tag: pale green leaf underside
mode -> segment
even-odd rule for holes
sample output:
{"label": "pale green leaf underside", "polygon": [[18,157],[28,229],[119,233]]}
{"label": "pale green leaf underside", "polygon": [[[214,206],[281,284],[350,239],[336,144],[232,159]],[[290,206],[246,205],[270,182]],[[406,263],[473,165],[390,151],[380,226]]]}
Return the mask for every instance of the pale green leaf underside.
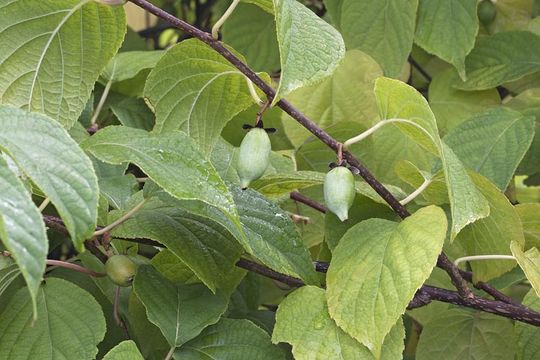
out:
{"label": "pale green leaf underside", "polygon": [[535,131],[534,116],[524,116],[520,113],[504,107],[499,107],[475,116],[463,123],[445,136],[444,141],[467,167],[473,169],[491,180],[500,190],[505,191],[515,171],[531,144]]}
{"label": "pale green leaf underside", "polygon": [[455,83],[457,88],[465,90],[483,90],[498,86],[503,83],[519,79],[527,75],[540,70],[540,36],[528,31],[514,31],[510,32],[502,32],[489,36],[479,38],[474,49],[470,53],[466,60],[467,81],[463,83]]}
{"label": "pale green leaf underside", "polygon": [[239,212],[246,236],[240,240],[245,250],[268,267],[285,274],[298,277],[310,284],[318,284],[319,280],[312,264],[310,255],[288,214],[276,205],[272,203],[252,189],[242,190],[237,186],[231,189]]}
{"label": "pale green leaf underside", "polygon": [[272,0],[241,0],[246,3],[250,3],[254,4],[258,6],[262,9],[271,14],[275,13],[274,12],[274,8]]}
{"label": "pale green leaf underside", "polygon": [[[336,325],[329,315],[324,290],[313,286],[304,286],[286,297],[280,304],[276,316],[276,323],[272,337],[273,343],[284,342],[290,343],[293,347],[293,353],[296,360],[325,360],[330,359],[353,360],[376,360],[369,349],[354,339]],[[401,318],[386,337],[380,360],[397,360],[401,359],[403,348],[404,330]]]}
{"label": "pale green leaf underside", "polygon": [[515,206],[515,210],[516,210],[520,218],[522,224],[525,237],[525,249],[535,246],[534,247],[540,248],[540,217],[537,215],[540,214],[540,203],[528,203],[526,204],[519,204]]}
{"label": "pale green leaf underside", "polygon": [[524,244],[515,241],[511,243],[510,247],[513,255],[516,259],[519,265],[525,274],[531,285],[536,292],[536,293],[540,298],[540,253],[539,248],[533,247],[525,251],[523,249]]}
{"label": "pale green leaf underside", "polygon": [[8,153],[22,170],[52,202],[62,218],[78,251],[84,251],[83,243],[95,230],[99,192],[96,178],[91,161],[64,129],[57,123],[45,116],[37,113],[29,113],[23,110],[11,107],[0,106],[0,148]]}
{"label": "pale green leaf underside", "polygon": [[[466,255],[489,255],[494,254],[511,255],[510,246],[512,240],[523,244],[524,240],[522,225],[514,207],[507,198],[494,184],[484,177],[476,173],[470,173],[472,179],[478,188],[488,201],[491,209],[488,217],[478,220],[464,228],[458,235],[455,240],[466,251]],[[499,276],[511,270],[516,266],[516,262],[512,260],[490,260],[488,261],[473,261],[469,263],[473,271],[473,280],[486,282]]]}
{"label": "pale green leaf underside", "polygon": [[227,308],[228,300],[222,293],[212,294],[207,288],[200,284],[186,285],[175,284],[162,277],[152,266],[140,266],[134,281],[134,292],[144,305],[149,319],[152,323],[159,327],[170,346],[177,347],[194,338],[207,326],[216,323]]}
{"label": "pale green leaf underside", "polygon": [[342,34],[348,49],[360,49],[374,58],[382,67],[386,76],[396,77],[400,74],[403,67],[411,50],[413,43],[416,15],[418,0],[371,0],[367,1],[351,0],[324,0],[325,4],[333,23]]}
{"label": "pale green leaf underside", "polygon": [[163,56],[149,75],[145,88],[144,94],[154,106],[156,115],[156,124],[154,132],[163,133],[178,129],[185,131],[189,136],[193,138],[205,156],[209,155],[226,123],[237,114],[251,105],[254,101],[249,94],[245,76],[212,48],[196,39],[184,41],[168,50]]}
{"label": "pale green leaf underside", "polygon": [[345,54],[345,45],[339,32],[303,5],[295,0],[273,0],[274,5],[277,36],[280,55],[281,71],[280,82],[273,101],[273,105],[281,98],[295,89],[305,86],[311,85],[332,74]]}
{"label": "pale green leaf underside", "polygon": [[37,294],[45,269],[45,264],[48,248],[48,240],[41,214],[33,202],[25,186],[9,168],[5,160],[0,155],[0,240],[16,262],[25,279],[33,301],[35,303]]}
{"label": "pale green leaf underside", "polygon": [[144,359],[133,340],[125,340],[120,343],[110,350],[103,358],[103,360],[144,360]]}
{"label": "pale green leaf underside", "polygon": [[[517,358],[521,360],[534,360],[540,358],[540,328],[532,325],[520,322],[515,322],[515,331],[517,338],[518,351],[517,352]],[[540,311],[540,297],[537,296],[535,291],[532,288],[525,296],[522,302],[522,304],[535,311]]]}
{"label": "pale green leaf underside", "polygon": [[149,133],[143,130],[119,126],[111,126],[100,131],[82,143],[84,149],[103,161],[114,164],[119,164],[129,162],[136,164],[157,184],[174,197],[181,199],[202,201],[218,208],[236,225],[240,226],[234,202],[227,188],[210,162],[204,159],[192,139],[182,132],[172,130],[162,134]]}
{"label": "pale green leaf underside", "polygon": [[417,22],[415,37],[415,43],[427,51],[454,65],[463,79],[465,76],[465,57],[474,47],[476,35],[478,31],[477,0],[420,0],[418,9]]}
{"label": "pale green leaf underside", "polygon": [[67,359],[90,360],[95,358],[98,352],[97,345],[103,340],[106,330],[106,322],[100,305],[88,292],[67,281],[55,278],[48,278],[44,284],[40,287],[37,298],[38,317],[32,327],[32,305],[26,289],[22,288],[14,296],[0,315],[0,358],[5,359],[32,360],[36,359],[45,360]]}
{"label": "pale green leaf underside", "polygon": [[0,23],[0,102],[45,114],[58,121],[68,129],[73,125],[86,105],[98,76],[117,51],[123,40],[126,29],[124,10],[120,7],[110,7],[91,0],[59,0],[51,1],[29,0],[0,0],[0,11],[2,19]]}
{"label": "pale green leaf underside", "polygon": [[424,148],[434,154],[440,156],[447,186],[452,216],[451,240],[468,224],[489,214],[489,207],[487,201],[473,184],[463,165],[451,148],[440,139],[435,118],[425,98],[411,86],[396,80],[385,78],[379,78],[376,83],[375,91],[382,120],[395,118],[408,120],[414,122],[416,126],[400,123],[395,125],[404,133]]}
{"label": "pale green leaf underside", "polygon": [[245,319],[232,319],[222,318],[218,323],[207,328],[196,338],[185,344],[175,352],[176,359],[189,360],[214,359],[227,360],[247,359],[260,360],[285,360],[284,352],[277,346],[272,345],[269,335],[262,329],[250,321]]}
{"label": "pale green leaf underside", "polygon": [[154,50],[156,51],[131,51],[118,53],[107,65],[101,74],[101,78],[105,81],[118,82],[134,78],[141,72],[145,70],[149,70],[153,68],[163,55],[165,51]]}
{"label": "pale green leaf underside", "polygon": [[447,221],[444,212],[436,206],[430,206],[421,209],[400,223],[379,219],[372,219],[361,222],[347,231],[335,249],[327,276],[327,297],[330,315],[342,329],[369,348],[377,355],[380,351],[385,337],[405,310],[416,291],[427,279],[436,263],[446,237]]}
{"label": "pale green leaf underside", "polygon": [[512,322],[508,319],[485,313],[478,313],[465,311],[458,309],[451,309],[440,314],[425,325],[417,348],[416,359],[423,360],[443,359],[448,360],[474,360],[481,359],[506,360],[514,358],[515,346],[515,337]]}
{"label": "pale green leaf underside", "polygon": [[235,275],[239,270],[235,265],[242,252],[242,248],[233,236],[221,225],[209,218],[197,215],[176,206],[164,203],[156,198],[150,198],[144,207],[131,218],[113,231],[113,236],[132,238],[149,238],[157,241],[164,245],[178,257],[199,278],[214,292],[218,289],[229,290],[230,277]]}
{"label": "pale green leaf underside", "polygon": [[[377,119],[378,113],[373,92],[374,80],[383,75],[381,68],[370,56],[358,50],[349,50],[332,75],[313,85],[303,87],[289,94],[286,98],[323,129],[340,122],[349,121],[361,124],[367,128]],[[282,116],[285,131],[288,138],[295,147],[299,148],[312,134],[284,112]]]}

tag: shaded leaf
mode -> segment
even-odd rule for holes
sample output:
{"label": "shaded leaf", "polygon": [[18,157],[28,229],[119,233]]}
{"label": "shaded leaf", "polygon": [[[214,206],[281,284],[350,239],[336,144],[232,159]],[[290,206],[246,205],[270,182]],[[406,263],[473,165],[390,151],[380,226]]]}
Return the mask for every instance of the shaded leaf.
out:
{"label": "shaded leaf", "polygon": [[127,341],[123,341],[110,350],[103,358],[103,360],[144,360],[143,356],[142,356],[137,347],[134,341],[130,340],[125,340]]}

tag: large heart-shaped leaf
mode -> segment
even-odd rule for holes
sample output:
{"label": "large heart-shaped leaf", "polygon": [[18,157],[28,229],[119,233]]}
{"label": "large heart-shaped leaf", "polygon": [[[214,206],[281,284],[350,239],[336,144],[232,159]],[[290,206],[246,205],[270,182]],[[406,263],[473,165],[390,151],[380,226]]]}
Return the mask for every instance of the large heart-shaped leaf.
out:
{"label": "large heart-shaped leaf", "polygon": [[36,321],[32,323],[32,304],[25,288],[19,290],[0,314],[0,359],[35,359],[52,360],[70,358],[84,360],[95,359],[98,352],[97,345],[103,340],[106,330],[106,322],[100,305],[89,293],[70,282],[55,278],[48,278],[38,291],[37,302],[38,317]]}
{"label": "large heart-shaped leaf", "polygon": [[34,311],[37,311],[36,297],[45,269],[45,264],[48,248],[48,239],[41,215],[31,198],[24,185],[9,168],[7,163],[0,155],[0,240],[15,260],[26,281],[33,303]]}
{"label": "large heart-shaped leaf", "polygon": [[398,319],[405,311],[416,291],[427,279],[436,263],[446,237],[447,225],[446,214],[437,206],[430,206],[421,209],[400,223],[379,219],[372,219],[361,222],[347,231],[334,250],[327,276],[327,298],[330,315],[342,329],[369,348],[377,357],[380,353],[383,341]]}
{"label": "large heart-shaped leaf", "polygon": [[27,112],[17,108],[2,106],[0,110],[0,148],[12,157],[25,174],[34,182],[53,203],[64,222],[78,251],[84,251],[83,242],[95,232],[97,213],[97,206],[99,193],[96,178],[91,161],[64,129],[60,125],[44,115]]}
{"label": "large heart-shaped leaf", "polygon": [[120,47],[126,30],[125,17],[123,8],[106,6],[92,0],[60,0],[50,1],[28,0],[1,0],[2,21],[0,25],[0,102],[46,114],[68,128],[74,124],[86,105],[98,76]]}

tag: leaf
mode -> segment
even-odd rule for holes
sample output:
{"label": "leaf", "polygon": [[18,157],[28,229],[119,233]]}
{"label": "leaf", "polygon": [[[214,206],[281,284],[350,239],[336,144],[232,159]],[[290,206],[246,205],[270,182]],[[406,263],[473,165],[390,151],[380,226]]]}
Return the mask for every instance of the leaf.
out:
{"label": "leaf", "polygon": [[154,119],[154,115],[142,99],[137,99],[133,97],[128,97],[123,100],[110,105],[110,109],[122,125],[142,129],[149,131],[151,130],[155,123]]}
{"label": "leaf", "polygon": [[113,164],[134,163],[157,184],[174,197],[181,199],[199,200],[214,206],[224,213],[233,223],[239,226],[238,216],[232,198],[225,185],[210,162],[201,157],[199,151],[192,140],[182,132],[172,131],[162,134],[149,133],[143,130],[119,126],[110,126],[98,132],[83,143],[83,148],[101,160]]}
{"label": "leaf", "polygon": [[223,26],[222,34],[223,42],[229,45],[236,50],[244,55],[251,68],[256,71],[265,71],[269,72],[278,70],[280,66],[278,45],[276,37],[276,32],[273,14],[273,5],[271,0],[268,1],[272,11],[269,13],[254,5],[248,4],[239,4],[233,13],[227,20]]}
{"label": "leaf", "polygon": [[474,49],[470,53],[466,60],[467,82],[456,82],[455,86],[459,89],[468,90],[483,90],[498,86],[505,82],[517,80],[540,69],[540,37],[528,31],[513,31],[509,32],[502,32],[489,36],[479,38]]}
{"label": "leaf", "polygon": [[519,204],[515,206],[515,209],[520,218],[523,227],[523,231],[525,236],[525,249],[528,249],[532,247],[540,248],[540,219],[538,215],[540,212],[540,204],[534,203],[529,203],[527,204]]}
{"label": "leaf", "polygon": [[[523,243],[524,241],[522,228],[519,217],[513,206],[506,197],[496,186],[483,176],[471,172],[470,174],[477,187],[488,201],[491,209],[489,216],[478,220],[464,228],[456,237],[455,242],[462,246],[465,251],[465,255],[490,255],[494,254],[507,255],[511,255],[510,246],[512,241]],[[473,271],[473,282],[482,281],[486,282],[498,277],[511,270],[516,266],[516,262],[512,260],[488,260],[484,261],[472,261],[469,264]]]}
{"label": "leaf", "polygon": [[[313,360],[334,359],[353,360],[371,360],[375,358],[369,350],[350,336],[340,328],[336,324],[330,317],[326,303],[324,290],[311,286],[304,286],[290,294],[280,304],[276,316],[276,324],[272,338],[273,343],[288,342],[293,346],[293,352],[295,359],[300,360],[308,359]],[[402,322],[400,319],[385,339],[385,343],[380,360],[392,360],[401,359],[404,346],[403,342],[405,335]]]}
{"label": "leaf", "polygon": [[[37,311],[36,299],[45,268],[45,262],[48,250],[48,240],[41,214],[33,202],[24,185],[9,168],[5,160],[0,156],[0,240],[16,262],[27,284],[32,300],[34,313]],[[9,272],[19,275],[16,268]],[[7,284],[11,283],[11,279]]]}
{"label": "leaf", "polygon": [[150,321],[159,327],[170,346],[177,347],[194,338],[206,327],[217,322],[226,309],[228,301],[223,294],[219,292],[214,295],[203,285],[183,285],[171,283],[150,266],[140,266],[134,281],[134,291],[145,307]]}
{"label": "leaf", "polygon": [[462,78],[466,79],[465,70],[465,57],[474,47],[476,35],[478,31],[477,0],[456,0],[452,1],[442,0],[420,0],[419,3],[415,36],[415,43],[421,47],[429,53],[433,54],[455,66]]}
{"label": "leaf", "polygon": [[171,251],[167,249],[164,249],[157,253],[152,259],[151,263],[164,277],[175,283],[193,284],[202,282],[200,280],[187,265],[183,262]]}
{"label": "leaf", "polygon": [[186,360],[198,360],[202,358],[227,360],[246,359],[269,360],[285,360],[284,352],[277,346],[272,345],[270,338],[266,332],[254,324],[250,321],[243,319],[229,319],[223,318],[217,323],[207,328],[196,338],[185,344],[175,352],[175,358]]}
{"label": "leaf", "polygon": [[132,238],[150,238],[163,244],[191,269],[196,276],[208,287],[214,292],[219,288],[228,292],[232,291],[237,284],[239,275],[243,272],[235,266],[242,253],[242,248],[226,228],[209,218],[192,213],[172,204],[165,203],[155,198],[150,198],[146,203],[134,216],[114,230],[113,236]]}
{"label": "leaf", "polygon": [[430,275],[444,244],[447,228],[447,221],[444,212],[436,206],[430,206],[421,209],[400,223],[379,219],[372,219],[361,222],[347,231],[333,252],[333,256],[327,275],[327,298],[330,315],[342,329],[366,346],[378,357],[385,337],[405,310],[416,291]]}
{"label": "leaf", "polygon": [[442,136],[452,130],[466,120],[475,115],[483,112],[490,108],[500,105],[501,99],[495,88],[479,91],[464,91],[453,88],[452,84],[458,79],[458,75],[454,69],[448,69],[434,75],[432,81],[429,85],[429,103],[437,121],[439,132]]}
{"label": "leaf", "polygon": [[[536,360],[540,355],[540,336],[539,328],[522,322],[515,322],[515,331],[517,338],[517,349],[516,358],[520,360]],[[535,311],[540,311],[540,299],[532,288],[525,296],[523,299],[522,304]]]}
{"label": "leaf", "polygon": [[[378,64],[368,55],[358,50],[349,50],[332,75],[313,85],[300,88],[288,95],[287,99],[323,129],[337,123],[348,121],[364,125],[362,130],[370,126],[378,116],[373,89],[376,78],[382,76],[382,71]],[[288,115],[283,113],[282,117],[286,135],[296,148],[300,147],[312,134]]]}
{"label": "leaf", "polygon": [[36,321],[32,323],[32,305],[26,289],[20,289],[0,315],[0,358],[7,359],[34,359],[47,360],[71,358],[83,360],[95,359],[98,352],[97,345],[103,340],[106,330],[106,323],[100,306],[94,298],[86,291],[67,281],[55,278],[48,278],[45,284],[40,287],[37,298],[37,304],[38,316]]}
{"label": "leaf", "polygon": [[449,146],[440,139],[435,118],[426,101],[415,89],[399,81],[386,78],[379,78],[376,83],[375,91],[379,108],[381,113],[381,119],[404,119],[414,122],[415,126],[407,124],[396,124],[395,126],[421,146],[432,153],[440,157],[445,176],[452,217],[452,223],[450,236],[451,240],[468,224],[489,214],[489,207],[487,201],[476,188],[469,177],[463,165]]}
{"label": "leaf", "polygon": [[417,349],[416,356],[417,360],[429,360],[440,358],[447,360],[469,360],[482,359],[505,360],[514,358],[515,346],[515,338],[512,323],[509,319],[485,313],[465,311],[458,309],[449,309],[439,315],[424,326]]}
{"label": "leaf", "polygon": [[281,71],[280,82],[272,102],[273,106],[284,96],[298,88],[311,85],[332,74],[345,54],[345,46],[340,33],[334,28],[303,5],[295,0],[273,0],[277,35],[280,57]]}
{"label": "leaf", "polygon": [[530,248],[524,252],[523,248],[524,244],[515,242],[515,241],[511,243],[510,248],[519,265],[525,274],[531,285],[536,292],[537,295],[540,296],[540,252],[538,248],[534,247]]}
{"label": "leaf", "polygon": [[60,0],[43,2],[34,0],[1,0],[0,5],[2,12],[2,22],[0,29],[0,102],[33,111],[43,113],[60,122],[64,127],[69,128],[74,124],[84,108],[100,73],[117,51],[122,43],[126,29],[125,15],[122,8],[106,6],[90,0]]}
{"label": "leaf", "polygon": [[319,284],[318,277],[313,267],[310,255],[288,214],[276,205],[270,202],[255,191],[248,189],[242,191],[238,185],[231,189],[237,206],[246,236],[246,239],[239,239],[246,251],[267,266],[282,273],[300,278],[309,284]]}
{"label": "leaf", "polygon": [[137,347],[134,341],[130,340],[125,340],[120,343],[110,350],[103,358],[103,360],[144,360],[144,359]]}
{"label": "leaf", "polygon": [[273,14],[274,10],[274,8],[272,0],[241,0],[246,3],[250,3],[254,4],[258,6],[262,9],[271,14]]}
{"label": "leaf", "polygon": [[386,76],[397,77],[400,73],[412,48],[418,0],[369,0],[365,1],[351,0],[324,0],[325,4],[332,21],[343,36],[347,49],[360,49],[375,59],[382,67]]}
{"label": "leaf", "polygon": [[237,114],[251,105],[253,101],[249,93],[245,76],[224,58],[207,45],[195,39],[190,39],[182,42],[169,49],[157,64],[150,74],[145,86],[144,94],[155,108],[156,122],[154,132],[161,133],[167,133],[172,130],[181,129],[193,138],[205,156],[209,155],[226,123]]}
{"label": "leaf", "polygon": [[535,127],[534,116],[524,116],[520,113],[504,107],[499,107],[472,117],[447,134],[443,140],[454,152],[464,165],[478,172],[489,179],[502,191],[506,189],[511,179],[533,140]]}
{"label": "leaf", "polygon": [[13,158],[17,164],[22,170],[53,203],[61,217],[77,250],[84,251],[83,242],[92,235],[96,228],[97,208],[99,192],[96,178],[91,161],[60,125],[43,115],[5,106],[0,106],[0,148]]}

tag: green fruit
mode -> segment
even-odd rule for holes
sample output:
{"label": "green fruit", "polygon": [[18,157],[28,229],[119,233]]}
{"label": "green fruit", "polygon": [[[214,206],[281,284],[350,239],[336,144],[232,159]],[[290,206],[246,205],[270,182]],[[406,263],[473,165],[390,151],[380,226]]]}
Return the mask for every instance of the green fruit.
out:
{"label": "green fruit", "polygon": [[108,276],[112,282],[119,286],[126,287],[131,286],[134,277],[137,269],[137,265],[126,255],[114,255],[108,259],[105,265],[105,269]]}
{"label": "green fruit", "polygon": [[326,174],[324,185],[324,197],[327,208],[333,213],[342,221],[348,220],[348,211],[352,205],[356,194],[354,177],[350,170],[342,166],[334,168]]}
{"label": "green fruit", "polygon": [[486,26],[492,23],[496,15],[497,10],[495,5],[489,0],[484,0],[478,5],[478,9],[477,11],[480,22]]}
{"label": "green fruit", "polygon": [[263,128],[253,128],[245,136],[240,146],[237,168],[237,172],[240,178],[242,189],[247,188],[251,182],[261,177],[266,170],[269,164],[269,158],[271,151],[271,143],[267,133]]}

